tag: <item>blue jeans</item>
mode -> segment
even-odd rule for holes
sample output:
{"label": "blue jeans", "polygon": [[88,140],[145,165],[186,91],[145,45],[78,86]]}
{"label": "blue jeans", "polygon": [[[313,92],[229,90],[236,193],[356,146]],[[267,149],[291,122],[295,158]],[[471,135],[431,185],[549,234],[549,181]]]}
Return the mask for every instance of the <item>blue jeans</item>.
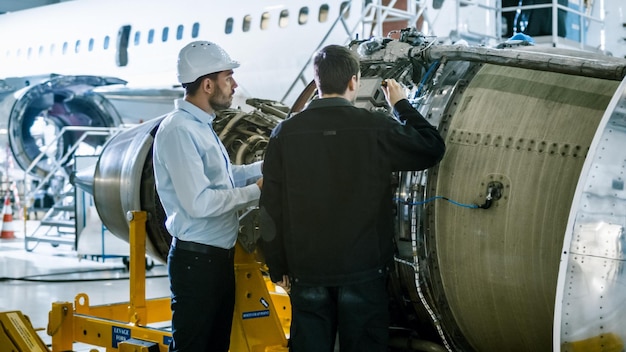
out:
{"label": "blue jeans", "polygon": [[293,282],[290,294],[292,309],[292,321],[290,337],[290,352],[333,352],[336,338],[338,332],[340,351],[345,352],[387,352],[389,321],[387,282],[386,276],[372,280],[356,284],[332,287],[306,286]]}
{"label": "blue jeans", "polygon": [[172,318],[172,341],[169,347],[169,352],[227,352],[229,348],[235,298],[234,257],[226,255],[205,254],[171,247],[168,258],[168,273],[170,278]]}

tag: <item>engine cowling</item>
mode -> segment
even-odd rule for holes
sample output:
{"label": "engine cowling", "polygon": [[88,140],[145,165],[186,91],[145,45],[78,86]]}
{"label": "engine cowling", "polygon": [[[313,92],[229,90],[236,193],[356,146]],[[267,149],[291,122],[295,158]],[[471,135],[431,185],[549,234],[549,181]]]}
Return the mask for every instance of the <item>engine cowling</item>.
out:
{"label": "engine cowling", "polygon": [[80,146],[76,146],[84,131],[71,128],[61,135],[60,132],[67,127],[104,128],[117,126],[122,123],[122,119],[113,105],[103,96],[93,92],[93,88],[108,85],[125,84],[126,82],[120,79],[94,76],[56,76],[38,83],[30,85],[15,92],[5,98],[5,104],[11,108],[8,114],[8,132],[10,149],[18,165],[32,175],[41,178],[46,176],[58,161],[59,162],[72,146],[93,148],[103,145],[109,136],[90,136],[82,140]]}

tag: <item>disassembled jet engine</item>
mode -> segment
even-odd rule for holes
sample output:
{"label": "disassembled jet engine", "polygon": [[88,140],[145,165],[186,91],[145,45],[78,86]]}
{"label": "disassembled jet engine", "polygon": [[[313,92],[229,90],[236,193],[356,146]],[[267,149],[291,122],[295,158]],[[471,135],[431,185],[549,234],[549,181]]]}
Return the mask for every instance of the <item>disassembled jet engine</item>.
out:
{"label": "disassembled jet engine", "polygon": [[[427,171],[399,173],[396,200],[398,218],[396,272],[393,282],[398,319],[415,333],[412,338],[440,341],[448,351],[556,351],[623,350],[626,337],[625,292],[621,288],[626,281],[623,271],[626,214],[624,184],[626,161],[626,60],[570,50],[531,46],[526,42],[503,43],[499,48],[437,45],[434,40],[408,30],[400,32],[400,40],[376,39],[351,45],[361,56],[362,81],[357,105],[373,109],[386,109],[380,86],[381,79],[394,78],[404,84],[414,105],[445,137],[447,153],[437,166]],[[402,338],[396,347],[412,346],[423,351],[437,348]],[[298,111],[311,96],[312,86],[293,107]]]}

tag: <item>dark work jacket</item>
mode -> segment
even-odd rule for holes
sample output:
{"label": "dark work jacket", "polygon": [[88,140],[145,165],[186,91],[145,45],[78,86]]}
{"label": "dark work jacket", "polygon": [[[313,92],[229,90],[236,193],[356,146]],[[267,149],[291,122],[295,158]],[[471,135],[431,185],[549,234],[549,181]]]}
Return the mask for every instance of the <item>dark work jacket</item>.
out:
{"label": "dark work jacket", "polygon": [[391,176],[393,171],[423,170],[434,165],[443,157],[445,149],[444,141],[436,129],[406,100],[399,101],[394,108],[394,113],[404,124],[381,112],[374,112],[356,107],[344,98],[325,98],[313,101],[301,112],[282,122],[274,129],[267,148],[263,168],[264,182],[260,200],[261,238],[260,245],[273,282],[280,281],[285,273],[300,284],[330,286],[361,282],[384,274],[392,264],[394,251],[393,242],[394,227]]}

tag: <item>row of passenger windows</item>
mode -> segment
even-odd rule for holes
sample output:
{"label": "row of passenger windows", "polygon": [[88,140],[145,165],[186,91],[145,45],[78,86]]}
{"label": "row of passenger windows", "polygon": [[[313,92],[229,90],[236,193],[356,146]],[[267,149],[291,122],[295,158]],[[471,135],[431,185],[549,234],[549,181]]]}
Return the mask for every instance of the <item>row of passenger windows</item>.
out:
{"label": "row of passenger windows", "polygon": [[[170,27],[165,27],[158,32],[154,29],[148,30],[145,34],[145,44],[151,44],[158,40],[165,42],[173,38],[178,41],[184,39],[185,29],[183,24],[176,26],[174,35],[170,36]],[[85,49],[90,52],[96,49],[96,40],[92,38],[86,42],[86,49],[81,48],[85,44],[80,39],[75,41],[70,49],[70,42],[64,42],[60,48],[60,54],[65,55],[71,51],[75,53],[79,53]],[[298,11],[297,20],[298,25],[305,25],[309,20],[309,7],[303,7]],[[317,15],[317,21],[321,23],[328,21],[329,17],[329,6],[325,4],[320,6]],[[29,46],[25,51],[26,57],[29,59],[35,55],[35,50],[37,50],[36,55],[42,57],[46,55],[46,48],[42,45],[35,49]],[[279,15],[278,20],[278,27],[285,28],[289,25],[290,19],[290,15],[288,10],[282,10]],[[266,30],[270,28],[272,19],[269,12],[265,12],[261,15],[259,29]],[[242,21],[241,28],[242,32],[249,32],[252,28],[253,16],[247,14]],[[227,34],[232,34],[235,30],[235,19],[231,17],[226,20],[224,31]],[[141,45],[145,33],[140,31],[135,31],[132,38],[132,42],[135,47]],[[121,39],[118,45],[128,46],[130,37],[124,38],[124,29],[130,31],[130,26],[126,26],[121,29],[118,35]],[[191,39],[199,38],[200,24],[196,22],[192,26],[189,34]],[[6,57],[10,57],[13,55],[18,58],[23,55],[23,49],[19,48],[13,51],[8,49],[6,52]],[[349,17],[349,9],[346,9],[350,1],[346,1],[341,4],[340,11],[346,19]],[[107,50],[111,47],[111,37],[107,35],[102,40],[102,49]],[[49,55],[52,56],[56,54],[58,49],[56,44],[52,43],[48,48]]]}

